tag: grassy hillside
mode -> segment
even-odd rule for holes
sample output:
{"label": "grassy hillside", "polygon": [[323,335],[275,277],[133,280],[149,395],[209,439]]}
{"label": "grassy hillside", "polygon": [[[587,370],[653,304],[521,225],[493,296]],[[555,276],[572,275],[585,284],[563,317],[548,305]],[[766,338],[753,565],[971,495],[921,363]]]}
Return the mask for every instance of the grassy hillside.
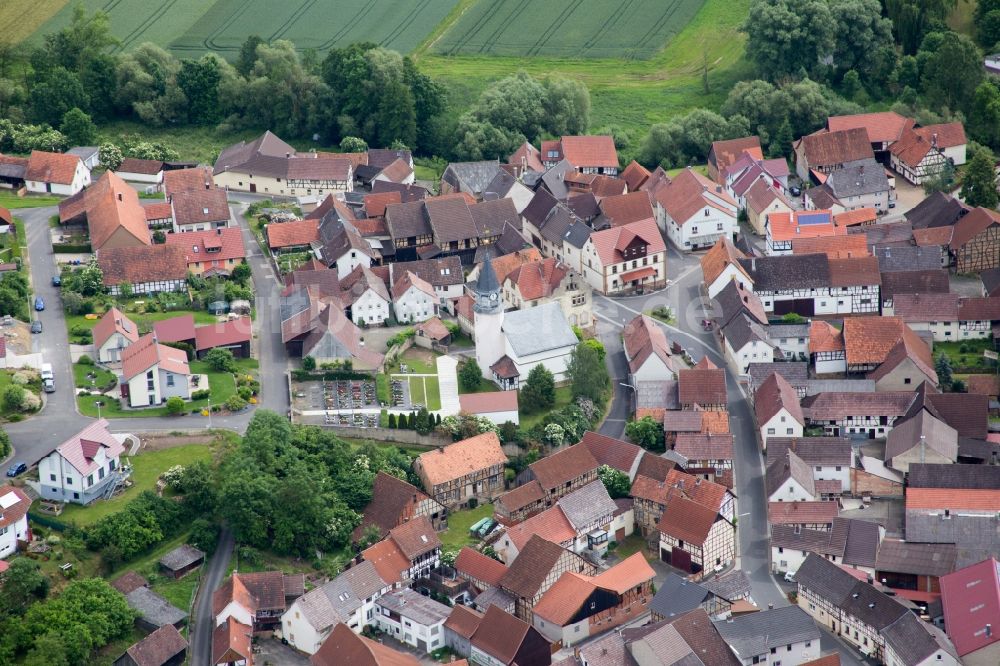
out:
{"label": "grassy hillside", "polygon": [[[718,106],[736,80],[750,76],[750,68],[743,60],[745,36],[737,30],[748,13],[749,0],[707,0],[691,22],[661,51],[648,60],[537,58],[490,56],[444,56],[433,53],[436,49],[434,43],[426,44],[415,55],[422,70],[444,81],[451,91],[456,109],[465,109],[490,82],[521,69],[537,76],[559,74],[583,80],[590,88],[593,103],[592,128],[612,124],[631,131],[635,141],[650,125],[698,106]],[[706,95],[702,84],[702,68],[708,66],[710,89]]]}

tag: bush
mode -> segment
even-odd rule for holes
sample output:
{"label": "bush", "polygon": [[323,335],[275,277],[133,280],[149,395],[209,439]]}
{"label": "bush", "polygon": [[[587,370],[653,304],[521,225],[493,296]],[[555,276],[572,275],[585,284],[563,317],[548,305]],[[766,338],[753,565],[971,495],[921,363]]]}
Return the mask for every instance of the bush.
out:
{"label": "bush", "polygon": [[[210,396],[210,389],[202,389],[192,392],[191,397],[191,401],[196,401],[206,399]],[[195,410],[196,412],[201,410]]]}
{"label": "bush", "polygon": [[94,361],[87,355],[83,355],[78,359],[77,363],[81,365],[90,366],[94,365]]}
{"label": "bush", "polygon": [[184,400],[176,395],[171,397],[166,400],[166,409],[168,414],[173,415],[179,415],[184,414],[187,408]]}
{"label": "bush", "polygon": [[302,367],[304,371],[311,372],[316,369],[316,361],[314,357],[310,356],[305,356],[302,360]]}
{"label": "bush", "polygon": [[250,565],[258,567],[263,565],[263,556],[258,550],[250,546],[241,546],[238,550],[238,558]]}
{"label": "bush", "polygon": [[231,350],[221,348],[214,348],[205,355],[204,360],[210,367],[219,372],[226,372],[235,373],[237,369],[235,358]]}
{"label": "bush", "polygon": [[2,397],[3,406],[6,410],[16,412],[21,410],[25,404],[26,390],[19,386],[12,384],[5,388]]}
{"label": "bush", "polygon": [[237,394],[242,400],[248,401],[253,395],[253,391],[247,386],[240,386],[237,390]]}
{"label": "bush", "polygon": [[0,429],[0,460],[6,458],[10,453],[12,449],[9,436],[6,431]]}
{"label": "bush", "polygon": [[224,404],[227,410],[234,412],[240,411],[246,408],[248,403],[243,398],[236,394],[234,394],[227,399]]}
{"label": "bush", "polygon": [[199,549],[205,552],[207,556],[213,554],[217,544],[219,529],[217,525],[204,518],[198,518],[192,522],[189,538],[189,543]]}

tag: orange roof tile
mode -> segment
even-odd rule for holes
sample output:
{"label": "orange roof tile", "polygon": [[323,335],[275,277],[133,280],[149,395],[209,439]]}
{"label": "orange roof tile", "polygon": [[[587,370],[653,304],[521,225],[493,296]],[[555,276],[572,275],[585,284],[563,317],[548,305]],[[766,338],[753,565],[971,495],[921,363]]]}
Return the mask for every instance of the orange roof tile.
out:
{"label": "orange roof tile", "polygon": [[589,577],[572,572],[564,572],[533,606],[532,613],[557,626],[564,626],[575,616],[585,602],[595,590],[596,586]]}
{"label": "orange roof tile", "polygon": [[658,189],[655,194],[656,200],[678,225],[682,225],[688,221],[703,208],[710,207],[735,215],[733,212],[707,198],[706,194],[710,192],[712,196],[735,206],[735,202],[722,188],[689,167],[679,173],[666,185]]}
{"label": "orange roof tile", "polygon": [[839,213],[833,216],[834,222],[838,227],[848,227],[858,225],[875,223],[877,220],[877,211],[873,208],[867,207]]}
{"label": "orange roof tile", "polygon": [[475,579],[494,586],[498,585],[507,570],[506,565],[465,545],[459,552],[456,558],[454,567],[458,572],[463,573]]}
{"label": "orange roof tile", "polygon": [[702,421],[702,425],[701,432],[707,434],[726,434],[730,432],[730,423],[728,411],[701,411]]}
{"label": "orange roof tile", "polygon": [[123,229],[135,239],[134,245],[151,245],[151,238],[147,223],[146,212],[139,202],[137,192],[117,175],[109,171],[88,189],[83,192],[82,203],[86,212],[92,248],[100,250],[116,231]]}
{"label": "orange roof tile", "polygon": [[655,572],[640,551],[628,557],[612,567],[598,574],[591,579],[597,586],[614,591],[618,594],[623,594],[633,588],[654,578]]}
{"label": "orange roof tile", "polygon": [[867,243],[867,238],[865,234],[848,234],[811,238],[797,238],[792,240],[792,253],[804,255],[809,254],[826,254],[829,259],[848,258],[870,256]]}
{"label": "orange roof tile", "polygon": [[508,460],[503,451],[496,433],[485,433],[421,454],[414,463],[429,483],[436,485],[461,477],[492,466],[506,464]]}
{"label": "orange roof tile", "polygon": [[634,160],[632,160],[621,173],[621,179],[626,182],[627,188],[629,192],[637,191],[650,176],[650,172],[644,167]]}
{"label": "orange roof tile", "polygon": [[517,286],[523,299],[531,301],[549,296],[556,290],[563,279],[569,272],[569,267],[554,258],[550,257],[541,260],[522,264],[511,271],[500,283],[504,282],[508,279]]}
{"label": "orange roof tile", "polygon": [[265,229],[269,248],[274,249],[296,246],[302,246],[319,240],[319,221],[314,219],[306,219],[280,223],[271,223],[266,225]]}
{"label": "orange roof tile", "polygon": [[710,284],[730,265],[734,265],[740,272],[746,275],[745,271],[737,260],[747,258],[745,254],[734,246],[729,238],[722,238],[701,258],[700,263],[705,284]]}
{"label": "orange roof tile", "polygon": [[617,168],[619,164],[613,138],[607,135],[600,135],[596,136],[562,136],[561,141],[561,146],[564,158],[570,162],[574,167],[612,167]]}
{"label": "orange roof tile", "polygon": [[813,353],[841,351],[845,349],[843,333],[825,321],[815,320],[810,323],[809,353]]}
{"label": "orange roof tile", "polygon": [[657,526],[660,532],[686,542],[698,545],[704,544],[714,523],[719,515],[717,509],[713,509],[680,495],[671,495],[667,500],[665,509]]}
{"label": "orange roof tile", "polygon": [[502,284],[508,274],[521,265],[527,263],[537,261],[541,261],[543,258],[539,250],[533,246],[525,249],[521,250],[495,258],[491,260],[492,266],[497,277],[498,282]]}
{"label": "orange roof tile", "polygon": [[575,530],[561,509],[556,505],[522,522],[507,529],[508,536],[518,551],[522,550],[532,536],[536,535],[548,541],[558,544],[573,540],[577,535]]}
{"label": "orange roof tile", "polygon": [[392,540],[387,538],[365,549],[361,554],[364,559],[371,562],[382,579],[389,583],[397,583],[402,581],[402,577],[409,568],[410,562]]}
{"label": "orange roof tile", "polygon": [[82,161],[76,155],[33,150],[28,159],[24,180],[70,185],[73,181],[77,167]]}
{"label": "orange roof tile", "polygon": [[901,318],[880,316],[849,317],[844,320],[843,337],[848,365],[878,364],[884,361],[889,352],[902,337],[905,324]]}
{"label": "orange roof tile", "polygon": [[246,256],[241,227],[229,227],[220,229],[167,234],[166,239],[167,245],[177,245],[184,249],[187,263],[190,263],[244,259]]}
{"label": "orange roof tile", "polygon": [[592,233],[589,241],[593,245],[603,266],[624,262],[623,252],[637,236],[647,244],[646,255],[665,251],[666,247],[655,220],[648,219],[619,227],[615,227]]}
{"label": "orange roof tile", "polygon": [[929,509],[946,510],[963,510],[995,512],[1000,508],[1000,489],[967,489],[909,488],[906,492],[906,510],[924,510]]}
{"label": "orange roof tile", "polygon": [[832,116],[828,118],[827,126],[830,131],[837,131],[858,128],[865,128],[870,143],[887,142],[893,142],[899,140],[904,131],[914,126],[914,120],[890,111],[840,116]]}
{"label": "orange roof tile", "polygon": [[654,214],[648,194],[642,191],[605,197],[601,199],[599,205],[602,212],[610,222],[612,226],[620,226],[654,217]]}
{"label": "orange roof tile", "polygon": [[206,190],[215,188],[211,167],[196,167],[190,168],[164,171],[163,184],[164,193],[168,196],[175,193],[196,190]]}
{"label": "orange roof tile", "polygon": [[401,203],[401,193],[397,191],[391,191],[364,195],[364,208],[368,217],[384,217],[386,205]]}
{"label": "orange roof tile", "polygon": [[[833,223],[831,211],[827,210],[817,210],[813,211],[777,212],[768,214],[767,219],[768,235],[775,241],[791,241],[802,238],[811,238],[840,235],[847,235],[846,227],[838,227]],[[830,221],[823,223],[803,223],[804,219],[821,216],[825,214]]]}

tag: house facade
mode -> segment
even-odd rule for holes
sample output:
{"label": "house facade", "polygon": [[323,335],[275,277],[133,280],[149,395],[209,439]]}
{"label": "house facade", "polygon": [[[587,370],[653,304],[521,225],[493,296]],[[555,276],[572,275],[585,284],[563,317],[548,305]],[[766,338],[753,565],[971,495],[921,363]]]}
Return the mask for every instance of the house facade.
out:
{"label": "house facade", "polygon": [[399,322],[414,323],[425,321],[437,315],[438,311],[439,299],[432,286],[409,271],[392,286],[393,306],[396,318]]}
{"label": "house facade", "polygon": [[504,487],[504,469],[508,460],[501,447],[496,433],[485,433],[420,455],[414,462],[414,468],[427,493],[441,504],[450,507],[467,504],[469,500],[474,498],[481,502],[489,500],[502,492]]}
{"label": "house facade", "polygon": [[32,193],[46,193],[67,196],[75,195],[92,183],[90,170],[77,155],[56,153],[33,150],[27,162],[24,174],[25,188]]}
{"label": "house facade", "polygon": [[122,353],[122,368],[120,377],[121,397],[128,402],[130,407],[145,407],[161,404],[171,397],[179,397],[189,401],[191,394],[191,372],[187,362],[187,357],[184,351],[158,343],[154,334],[147,334],[125,349]]}
{"label": "house facade", "polygon": [[656,289],[666,283],[666,248],[655,222],[651,219],[595,232],[590,235],[583,247],[581,260],[583,276],[596,291],[605,294],[623,293],[643,289]]}
{"label": "house facade", "polygon": [[656,192],[654,209],[658,226],[664,230],[672,243],[683,252],[712,247],[720,238],[732,238],[738,231],[736,202],[716,184],[689,168],[679,174],[667,185]]}
{"label": "house facade", "polygon": [[58,446],[49,454],[39,461],[38,466],[41,495],[43,499],[77,503],[85,505],[105,495],[109,489],[120,482],[128,472],[121,467],[120,457],[124,451],[122,443],[111,433],[106,418],[91,423],[86,428]]}
{"label": "house facade", "polygon": [[0,486],[0,560],[8,557],[16,552],[18,541],[29,541],[31,535],[28,523],[27,513],[32,501],[21,489],[9,485]]}

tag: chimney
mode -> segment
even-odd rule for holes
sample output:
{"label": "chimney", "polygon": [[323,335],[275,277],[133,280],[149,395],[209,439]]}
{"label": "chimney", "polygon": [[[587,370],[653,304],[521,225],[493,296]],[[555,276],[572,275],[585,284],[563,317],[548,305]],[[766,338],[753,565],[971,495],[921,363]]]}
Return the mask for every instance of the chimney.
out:
{"label": "chimney", "polygon": [[992,636],[992,625],[988,622],[985,626],[985,633],[988,638]]}
{"label": "chimney", "polygon": [[936,132],[931,134],[931,143],[932,147],[937,148],[938,138],[938,136]]}
{"label": "chimney", "polygon": [[289,158],[290,158],[290,152],[286,152],[286,159]]}
{"label": "chimney", "polygon": [[768,606],[768,610],[772,610],[774,609],[774,605],[773,603],[769,603]]}
{"label": "chimney", "polygon": [[756,272],[756,257],[752,257],[751,260],[751,268],[752,272]]}
{"label": "chimney", "polygon": [[873,578],[872,574],[868,574],[867,576],[867,580],[868,584],[873,584],[874,579]]}

